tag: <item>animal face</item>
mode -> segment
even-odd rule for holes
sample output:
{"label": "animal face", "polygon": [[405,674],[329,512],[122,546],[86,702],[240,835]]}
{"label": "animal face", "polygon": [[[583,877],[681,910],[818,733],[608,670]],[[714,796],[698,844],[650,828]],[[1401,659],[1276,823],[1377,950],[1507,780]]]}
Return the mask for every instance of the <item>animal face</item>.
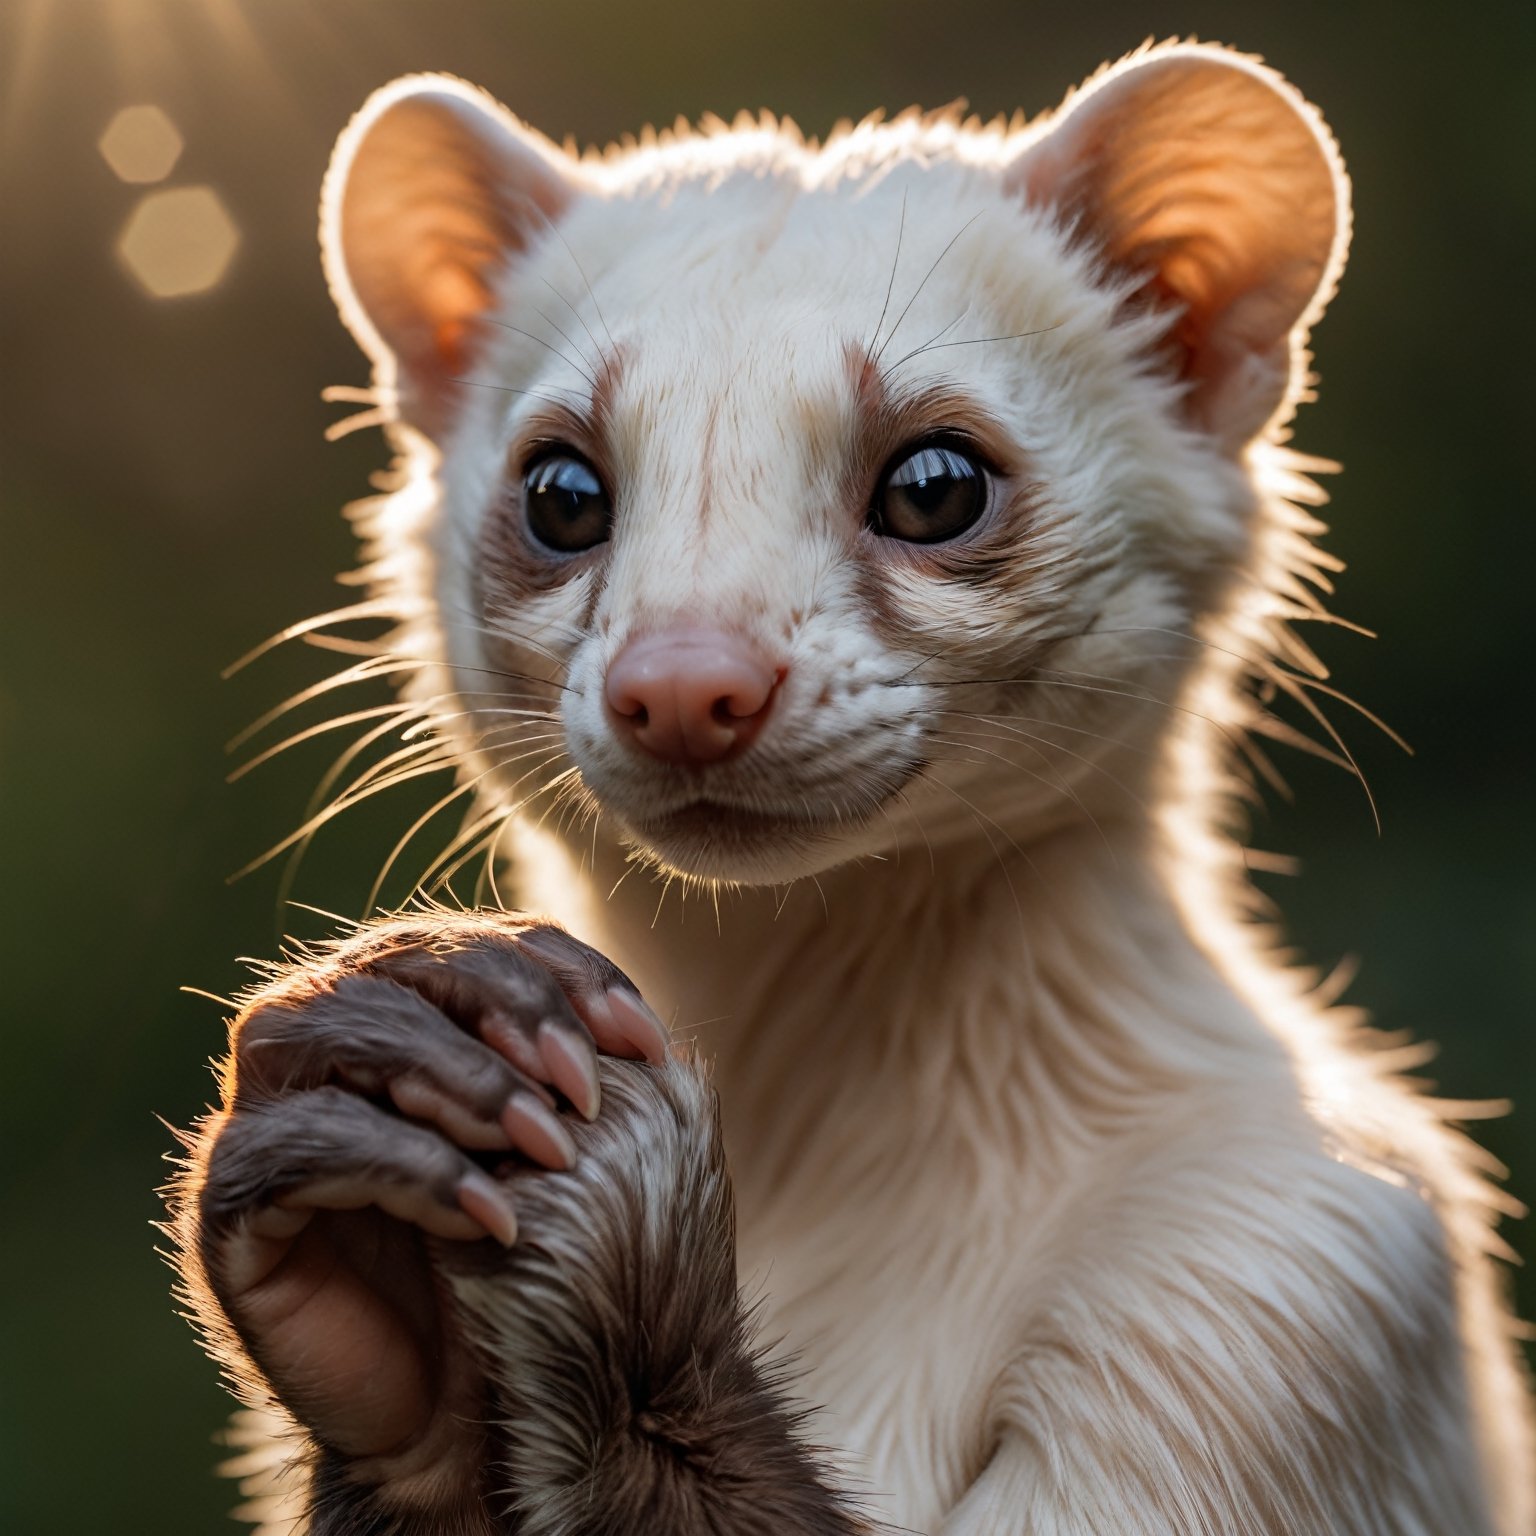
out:
{"label": "animal face", "polygon": [[666,868],[716,880],[779,881],[902,843],[990,826],[1010,837],[1118,805],[1167,722],[1196,646],[1175,642],[1234,600],[1262,522],[1246,447],[1294,404],[1301,333],[1331,285],[1343,252],[1343,179],[1314,118],[1275,78],[1216,50],[1174,48],[1123,65],[1049,124],[1018,132],[933,117],[864,125],[816,149],[787,127],[759,123],[645,146],[605,161],[571,161],[464,87],[437,80],[406,81],[375,98],[345,138],[327,195],[327,260],[344,312],[372,354],[421,463],[422,511],[408,536],[431,565],[415,642],[435,647],[453,696],[444,723],[500,805],[547,805],[552,790],[616,822],[632,845]]}

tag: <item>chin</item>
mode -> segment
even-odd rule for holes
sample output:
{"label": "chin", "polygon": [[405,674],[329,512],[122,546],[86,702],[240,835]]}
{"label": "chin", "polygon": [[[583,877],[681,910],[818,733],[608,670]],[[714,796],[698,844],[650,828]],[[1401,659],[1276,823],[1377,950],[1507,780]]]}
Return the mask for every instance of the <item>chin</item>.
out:
{"label": "chin", "polygon": [[628,842],[666,872],[694,879],[742,885],[780,885],[825,871],[859,854],[857,830],[845,821],[818,820],[781,813],[744,810],[724,805],[701,802],[645,818],[622,818]]}

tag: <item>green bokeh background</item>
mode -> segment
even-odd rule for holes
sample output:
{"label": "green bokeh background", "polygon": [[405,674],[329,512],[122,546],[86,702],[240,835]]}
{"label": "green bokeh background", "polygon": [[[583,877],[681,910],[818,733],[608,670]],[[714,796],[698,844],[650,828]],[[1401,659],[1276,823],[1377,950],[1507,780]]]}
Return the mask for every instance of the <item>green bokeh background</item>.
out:
{"label": "green bokeh background", "polygon": [[[1303,878],[1272,882],[1300,948],[1321,964],[1361,957],[1352,995],[1385,1027],[1441,1042],[1430,1076],[1455,1098],[1513,1098],[1520,1110],[1481,1129],[1521,1199],[1536,1196],[1536,937],[1529,740],[1532,541],[1534,38],[1529,4],[1322,4],[789,0],[765,6],[446,0],[0,0],[0,788],[5,876],[0,956],[3,1218],[0,1272],[0,1527],[9,1532],[219,1532],[233,1494],[210,1474],[224,1399],[170,1303],[149,1227],[168,1136],[153,1116],[186,1123],[212,1091],[203,1061],[222,1044],[221,1009],[179,986],[226,992],[241,981],[236,954],[270,955],[280,928],[317,931],[308,913],[280,912],[271,870],[229,887],[224,877],[292,828],[329,755],[318,747],[227,787],[222,742],[277,700],[328,671],[328,658],[292,647],[222,684],[219,669],[269,632],[332,603],[353,551],[339,509],[384,461],[376,433],[325,445],[321,385],[364,382],[363,365],[332,315],[315,259],[315,196],[333,136],[370,89],[405,70],[444,69],[478,80],[551,135],[600,142],[647,122],[768,105],[823,133],[840,115],[967,97],[980,112],[1052,106],[1068,85],[1151,34],[1215,37],[1263,54],[1322,107],[1355,175],[1357,232],[1349,276],[1317,338],[1323,397],[1300,421],[1300,446],[1342,460],[1329,545],[1348,562],[1336,608],[1384,635],[1376,644],[1332,630],[1315,638],[1343,685],[1416,744],[1410,761],[1358,720],[1339,717],[1382,805],[1379,841],[1357,784],[1288,753],[1296,807],[1275,802],[1257,829],[1261,844],[1301,856]],[[164,106],[188,141],[168,184],[213,184],[243,233],[228,279],[203,297],[155,303],[135,289],[112,250],[139,192],[114,179],[95,144],[115,110],[143,100]],[[380,856],[422,802],[404,796],[347,817],[315,849],[294,894],[323,908],[356,912]],[[1512,1228],[1515,1246],[1536,1253],[1531,1224]]]}

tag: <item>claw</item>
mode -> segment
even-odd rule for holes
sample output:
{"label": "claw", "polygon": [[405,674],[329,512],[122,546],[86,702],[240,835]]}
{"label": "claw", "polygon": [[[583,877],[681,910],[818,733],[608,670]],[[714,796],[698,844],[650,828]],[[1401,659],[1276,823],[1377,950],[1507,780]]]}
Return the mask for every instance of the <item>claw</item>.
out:
{"label": "claw", "polygon": [[537,1036],[541,1055],[551,1081],[576,1107],[588,1121],[595,1120],[599,1108],[600,1091],[595,1060],[591,1053],[556,1024],[547,1021],[539,1025]]}
{"label": "claw", "polygon": [[621,988],[612,988],[605,997],[615,1026],[629,1042],[640,1050],[646,1059],[659,1066],[666,1061],[670,1042],[669,1035],[658,1016],[640,997]]}
{"label": "claw", "polygon": [[567,1170],[574,1167],[577,1155],[575,1143],[555,1112],[530,1093],[520,1091],[513,1094],[501,1116],[501,1125],[515,1145],[548,1167]]}
{"label": "claw", "polygon": [[457,1202],[462,1210],[485,1228],[487,1232],[505,1247],[512,1247],[517,1235],[517,1221],[509,1201],[494,1181],[478,1170],[465,1175],[455,1192]]}
{"label": "claw", "polygon": [[526,1075],[532,1078],[541,1077],[546,1066],[537,1047],[517,1024],[497,1007],[486,1010],[478,1025],[482,1039]]}
{"label": "claw", "polygon": [[669,1037],[659,1018],[636,994],[620,987],[613,987],[600,996],[584,999],[584,1008],[591,1028],[600,1047],[612,1054],[638,1056],[659,1065],[667,1059]]}

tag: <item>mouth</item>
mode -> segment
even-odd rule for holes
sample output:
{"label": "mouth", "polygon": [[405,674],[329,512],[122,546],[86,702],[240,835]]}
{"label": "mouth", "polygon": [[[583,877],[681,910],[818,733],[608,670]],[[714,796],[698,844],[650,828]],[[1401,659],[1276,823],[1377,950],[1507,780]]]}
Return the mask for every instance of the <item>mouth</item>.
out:
{"label": "mouth", "polygon": [[632,849],[673,874],[745,884],[775,884],[800,878],[885,846],[881,811],[923,767],[920,761],[888,753],[876,762],[847,753],[828,763],[791,765],[746,779],[721,771],[649,776],[649,783],[622,776],[583,775],[587,787]]}
{"label": "mouth", "polygon": [[665,864],[682,873],[705,877],[752,881],[776,878],[801,869],[809,849],[832,838],[839,827],[846,829],[846,822],[831,816],[818,816],[804,808],[757,809],[701,796],[669,810],[630,821],[632,836]]}
{"label": "mouth", "polygon": [[778,838],[801,838],[814,835],[832,825],[833,817],[821,817],[803,808],[792,812],[787,809],[759,810],[702,795],[673,809],[648,818],[636,829],[648,837],[666,839],[715,840],[727,844]]}

